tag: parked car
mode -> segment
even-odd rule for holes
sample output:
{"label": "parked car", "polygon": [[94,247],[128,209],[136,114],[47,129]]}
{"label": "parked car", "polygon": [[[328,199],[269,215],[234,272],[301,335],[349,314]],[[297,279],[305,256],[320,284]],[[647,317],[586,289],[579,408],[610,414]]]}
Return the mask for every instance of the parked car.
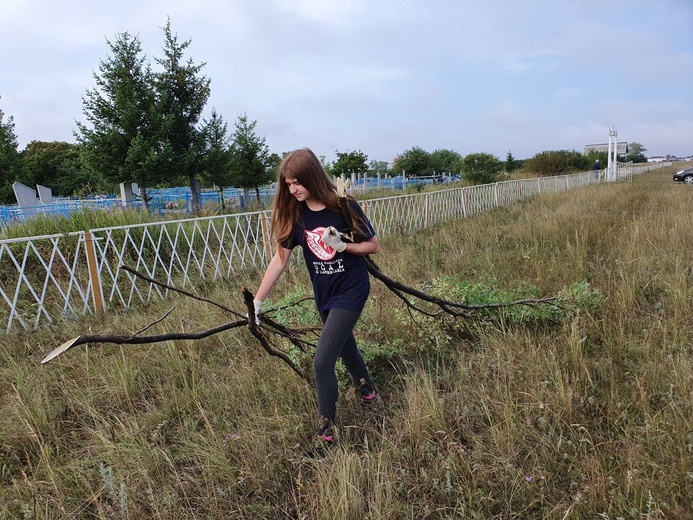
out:
{"label": "parked car", "polygon": [[675,172],[673,176],[673,180],[679,182],[677,181],[683,182],[687,184],[693,184],[693,167],[684,169]]}

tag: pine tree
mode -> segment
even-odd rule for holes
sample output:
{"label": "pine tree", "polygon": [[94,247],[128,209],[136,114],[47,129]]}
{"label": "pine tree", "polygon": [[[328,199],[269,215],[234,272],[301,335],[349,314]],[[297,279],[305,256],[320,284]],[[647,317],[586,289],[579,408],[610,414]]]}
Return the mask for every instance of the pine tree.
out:
{"label": "pine tree", "polygon": [[162,177],[162,171],[157,166],[162,152],[157,135],[157,124],[155,110],[155,95],[152,85],[152,74],[149,66],[141,55],[140,39],[125,32],[116,36],[115,41],[107,41],[112,55],[100,62],[98,72],[94,72],[95,87],[87,91],[82,100],[84,116],[89,124],[77,123],[78,130],[77,139],[82,145],[86,165],[114,183],[130,183],[137,182],[145,209],[147,204],[146,187],[155,185]]}
{"label": "pine tree", "polygon": [[517,162],[510,150],[508,151],[505,162],[505,170],[507,173],[511,173],[513,171],[517,169]]}
{"label": "pine tree", "polygon": [[187,177],[190,182],[194,212],[199,213],[200,201],[196,178],[204,170],[204,137],[201,130],[197,126],[210,94],[210,79],[200,74],[206,63],[195,65],[191,59],[184,61],[183,55],[192,40],[179,41],[177,36],[172,34],[170,18],[164,29],[165,39],[163,51],[165,57],[155,60],[164,70],[155,74],[155,85],[159,97],[157,110],[161,124],[161,138],[168,148],[168,177]]}
{"label": "pine tree", "polygon": [[265,137],[260,137],[255,134],[256,121],[250,122],[245,114],[238,117],[235,127],[236,129],[232,137],[231,156],[229,163],[232,184],[237,187],[245,189],[255,189],[257,201],[261,202],[260,198],[259,187],[272,181],[273,176],[272,167],[274,162],[265,141]]}
{"label": "pine tree", "polygon": [[220,198],[222,209],[225,209],[225,202],[223,194],[223,187],[231,185],[231,177],[229,167],[231,138],[228,134],[228,125],[218,113],[213,108],[210,119],[204,120],[201,129],[204,142],[204,156],[202,177],[209,183],[216,185],[219,191]]}

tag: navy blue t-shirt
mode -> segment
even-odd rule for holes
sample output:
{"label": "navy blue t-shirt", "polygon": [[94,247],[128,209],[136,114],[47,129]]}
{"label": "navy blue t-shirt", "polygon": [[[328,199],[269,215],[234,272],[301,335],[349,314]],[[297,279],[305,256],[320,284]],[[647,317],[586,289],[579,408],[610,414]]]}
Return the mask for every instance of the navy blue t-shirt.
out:
{"label": "navy blue t-shirt", "polygon": [[[336,308],[361,312],[367,299],[370,288],[368,272],[362,256],[345,252],[339,253],[322,242],[321,237],[326,227],[333,226],[342,233],[350,232],[342,215],[329,210],[311,211],[304,202],[301,219],[295,224],[292,236],[283,245],[287,250],[301,245],[306,265],[313,285],[316,306],[319,311]],[[365,240],[372,238],[376,234],[367,218],[368,225]],[[355,203],[350,203],[350,208],[363,214],[361,208]]]}

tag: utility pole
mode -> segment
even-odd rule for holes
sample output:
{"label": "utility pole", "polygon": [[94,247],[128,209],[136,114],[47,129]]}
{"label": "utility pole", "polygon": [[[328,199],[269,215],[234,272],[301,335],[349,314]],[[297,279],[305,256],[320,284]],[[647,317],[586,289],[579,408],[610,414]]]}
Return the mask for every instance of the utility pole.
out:
{"label": "utility pole", "polygon": [[[609,127],[609,143],[608,156],[607,177],[607,181],[612,182],[616,180],[617,176],[618,138],[617,140],[618,134],[614,126]],[[613,158],[612,155],[612,137],[613,139]]]}

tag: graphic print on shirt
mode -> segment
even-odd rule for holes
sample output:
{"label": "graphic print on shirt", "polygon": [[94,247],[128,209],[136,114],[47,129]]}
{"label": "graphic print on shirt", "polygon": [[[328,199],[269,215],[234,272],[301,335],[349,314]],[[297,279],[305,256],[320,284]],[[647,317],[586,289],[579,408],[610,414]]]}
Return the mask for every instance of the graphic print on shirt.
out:
{"label": "graphic print on shirt", "polygon": [[311,252],[319,259],[324,261],[331,260],[336,255],[336,251],[322,242],[321,238],[323,233],[326,228],[324,226],[320,226],[311,231],[312,230],[305,229],[305,242]]}
{"label": "graphic print on shirt", "polygon": [[312,263],[316,274],[327,275],[345,272],[343,260],[335,257],[337,253],[334,249],[327,245],[321,240],[322,234],[326,228],[324,227],[318,227],[313,230],[305,230],[305,241],[310,251],[320,260]]}

